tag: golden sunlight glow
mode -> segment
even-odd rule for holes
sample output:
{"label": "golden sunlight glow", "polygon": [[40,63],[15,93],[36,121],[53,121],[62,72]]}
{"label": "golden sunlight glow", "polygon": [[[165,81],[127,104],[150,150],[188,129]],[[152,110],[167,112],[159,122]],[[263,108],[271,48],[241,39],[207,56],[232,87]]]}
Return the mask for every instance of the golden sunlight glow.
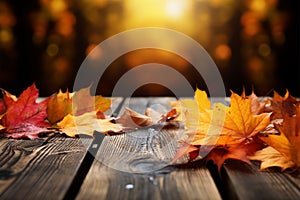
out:
{"label": "golden sunlight glow", "polygon": [[193,8],[191,0],[128,0],[124,2],[125,13],[123,28],[126,29],[149,26],[162,27],[175,29],[179,31],[182,31],[187,34],[192,33],[194,28],[194,24],[192,24],[192,10]]}
{"label": "golden sunlight glow", "polygon": [[166,5],[165,10],[166,8],[166,14],[170,16],[171,17],[180,17],[183,13],[186,7],[188,2],[183,0],[170,0],[166,2]]}

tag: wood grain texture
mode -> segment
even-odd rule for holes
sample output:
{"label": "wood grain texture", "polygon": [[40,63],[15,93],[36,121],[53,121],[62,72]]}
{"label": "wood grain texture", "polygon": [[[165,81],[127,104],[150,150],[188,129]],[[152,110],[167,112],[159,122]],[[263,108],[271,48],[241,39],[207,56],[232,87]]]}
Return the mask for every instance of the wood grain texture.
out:
{"label": "wood grain texture", "polygon": [[92,142],[91,138],[80,139],[68,138],[58,136],[49,139],[23,140],[4,139],[0,141],[1,146],[0,155],[0,199],[63,199],[65,194],[73,180],[74,177],[87,151],[83,144],[86,146]]}
{"label": "wood grain texture", "polygon": [[[95,160],[84,182],[76,199],[220,199],[220,196],[208,170],[201,164],[188,168],[177,166],[167,166],[175,154],[178,145],[177,141],[179,133],[183,130],[175,125],[171,128],[162,129],[162,127],[155,127],[143,129],[139,129],[126,134],[117,136],[105,137],[100,147]],[[134,98],[127,103],[129,100],[125,101],[125,106],[141,113],[145,112],[146,107],[156,107],[167,111],[170,109],[168,101],[175,99],[157,98]]]}
{"label": "wood grain texture", "polygon": [[291,174],[281,172],[277,169],[272,169],[264,171],[259,171],[259,167],[255,165],[249,165],[249,164],[237,161],[229,161],[225,166],[226,177],[224,184],[230,185],[231,187],[228,192],[229,193],[235,192],[237,197],[240,199],[250,200],[263,199],[269,200],[270,199],[277,199],[281,200],[292,199],[300,199],[300,185],[299,183],[300,177],[298,172]]}

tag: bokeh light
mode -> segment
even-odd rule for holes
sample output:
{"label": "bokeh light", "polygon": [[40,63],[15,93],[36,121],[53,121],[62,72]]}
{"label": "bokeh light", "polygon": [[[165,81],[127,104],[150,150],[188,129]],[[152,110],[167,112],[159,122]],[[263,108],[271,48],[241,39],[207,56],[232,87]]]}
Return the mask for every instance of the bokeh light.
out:
{"label": "bokeh light", "polygon": [[[267,95],[270,90],[275,89],[284,92],[286,87],[294,94],[300,96],[299,69],[299,2],[288,0],[157,0],[80,0],[76,1],[66,0],[33,0],[29,2],[17,3],[16,1],[0,0],[0,87],[10,90],[17,94],[33,82],[37,84],[42,95],[49,95],[61,88],[71,90],[77,71],[87,54],[92,52],[95,59],[101,57],[103,49],[94,49],[98,44],[109,37],[120,32],[134,28],[154,26],[172,29],[183,33],[191,37],[201,44],[208,52],[219,68],[224,80],[227,91],[231,89],[237,92],[241,91],[242,87],[250,88],[254,87],[259,95]],[[195,76],[193,67],[185,60],[168,52],[148,49],[143,51],[135,51],[121,57],[114,62],[103,79],[102,89],[98,92],[109,95],[113,88],[114,84],[128,70],[139,65],[150,62],[157,62],[168,65],[179,71],[189,80],[193,87],[202,86],[201,75]],[[171,45],[175,48],[182,48],[175,41],[166,45]],[[167,42],[164,35],[157,35],[163,43]],[[160,87],[159,94],[165,95],[164,88]],[[143,90],[139,90],[141,96]]]}

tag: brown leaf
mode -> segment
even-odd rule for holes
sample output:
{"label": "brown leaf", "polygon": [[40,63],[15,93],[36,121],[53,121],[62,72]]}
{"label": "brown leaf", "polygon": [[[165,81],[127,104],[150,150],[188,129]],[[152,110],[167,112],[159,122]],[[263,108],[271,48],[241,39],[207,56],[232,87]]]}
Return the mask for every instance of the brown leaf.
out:
{"label": "brown leaf", "polygon": [[[275,124],[275,128],[281,133],[279,135],[269,134],[260,137],[260,139],[272,147],[282,155],[285,159],[289,161],[288,167],[292,166],[290,163],[294,163],[293,167],[300,168],[300,105],[295,105],[295,115],[290,116],[288,113],[284,113],[282,124]],[[280,166],[284,171],[287,167],[284,163],[277,160],[270,160],[266,161],[264,154],[260,154],[255,158],[257,159],[261,158],[262,164],[264,166]],[[272,156],[274,157],[279,157],[277,152],[271,151],[276,154]],[[270,162],[267,164],[263,163],[265,162]],[[283,165],[279,165],[280,162]],[[271,163],[274,161],[276,163]]]}
{"label": "brown leaf", "polygon": [[283,116],[286,114],[290,115],[294,115],[296,111],[295,109],[295,105],[299,104],[299,102],[297,99],[290,95],[288,91],[287,91],[284,97],[282,97],[276,92],[274,92],[274,96],[273,97],[269,102],[268,107],[266,107],[266,111],[272,112],[271,118],[272,122],[274,120],[283,119]]}
{"label": "brown leaf", "polygon": [[121,117],[116,120],[116,122],[121,124],[125,127],[133,128],[149,126],[154,124],[154,123],[151,118],[151,117],[144,115],[143,115],[132,110],[128,108],[125,108],[125,110]]}

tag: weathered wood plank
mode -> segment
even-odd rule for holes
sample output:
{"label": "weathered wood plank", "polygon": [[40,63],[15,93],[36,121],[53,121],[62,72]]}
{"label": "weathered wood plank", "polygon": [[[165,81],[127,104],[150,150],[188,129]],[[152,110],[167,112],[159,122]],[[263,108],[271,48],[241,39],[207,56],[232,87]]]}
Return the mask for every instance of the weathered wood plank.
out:
{"label": "weathered wood plank", "polygon": [[92,138],[68,138],[57,136],[56,137],[47,139],[25,140],[2,139],[0,142],[1,145],[0,150],[0,199],[63,199],[72,182],[87,151],[85,147],[92,142]]}
{"label": "weathered wood plank", "polygon": [[[220,199],[220,196],[208,170],[204,166],[199,164],[195,166],[184,167],[180,166],[166,166],[175,154],[178,144],[176,141],[180,128],[174,126],[173,129],[162,129],[156,130],[157,127],[136,130],[126,134],[117,136],[105,137],[97,154],[94,162],[78,194],[77,199],[174,199]],[[163,109],[169,110],[168,99],[148,98],[131,98],[129,105],[125,100],[125,105],[141,113],[145,112],[146,107],[157,106]]]}
{"label": "weathered wood plank", "polygon": [[[299,172],[291,174],[283,173],[276,169],[272,169],[261,172],[257,165],[250,165],[242,162],[236,161],[229,161],[225,166],[225,174],[223,178],[223,184],[230,185],[228,196],[235,196],[239,199],[253,200],[256,199],[283,199],[281,200],[290,199],[300,199],[300,185],[299,183],[300,179]],[[235,192],[235,194],[231,193]]]}

